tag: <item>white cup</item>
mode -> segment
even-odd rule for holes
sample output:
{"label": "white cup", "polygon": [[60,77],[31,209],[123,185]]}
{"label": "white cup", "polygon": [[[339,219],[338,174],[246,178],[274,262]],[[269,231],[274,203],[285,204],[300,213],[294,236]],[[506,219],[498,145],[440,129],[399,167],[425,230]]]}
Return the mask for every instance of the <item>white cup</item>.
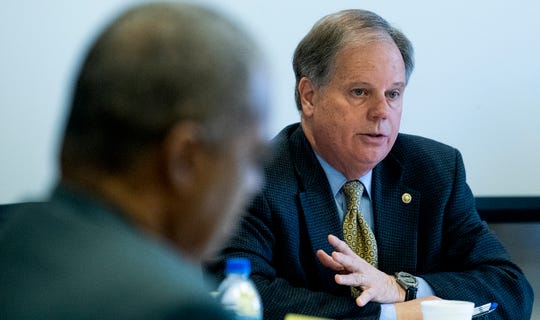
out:
{"label": "white cup", "polygon": [[421,308],[424,320],[471,320],[473,312],[474,307],[474,303],[466,301],[450,300],[428,300],[421,302]]}

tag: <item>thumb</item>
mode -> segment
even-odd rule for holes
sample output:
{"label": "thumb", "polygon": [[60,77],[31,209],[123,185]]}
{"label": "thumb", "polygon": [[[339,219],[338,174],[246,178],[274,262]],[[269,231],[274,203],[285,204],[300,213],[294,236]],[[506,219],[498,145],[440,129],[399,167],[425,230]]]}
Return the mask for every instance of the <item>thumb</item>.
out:
{"label": "thumb", "polygon": [[361,307],[365,306],[366,304],[372,300],[373,296],[373,290],[372,288],[368,288],[368,289],[362,291],[362,293],[356,299],[356,304]]}

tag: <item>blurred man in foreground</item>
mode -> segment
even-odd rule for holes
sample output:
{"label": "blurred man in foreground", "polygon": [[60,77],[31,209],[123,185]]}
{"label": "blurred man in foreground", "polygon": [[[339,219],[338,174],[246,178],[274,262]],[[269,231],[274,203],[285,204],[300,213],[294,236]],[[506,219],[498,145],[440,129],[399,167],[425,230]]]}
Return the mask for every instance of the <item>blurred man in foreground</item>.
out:
{"label": "blurred man in foreground", "polygon": [[161,3],[142,5],[131,9],[112,22],[97,39],[86,56],[74,87],[70,113],[61,148],[61,180],[47,202],[14,205],[0,232],[0,319],[220,319],[228,317],[210,297],[196,264],[215,253],[216,245],[226,238],[244,204],[261,185],[259,157],[265,146],[261,127],[265,105],[265,84],[261,72],[256,48],[246,35],[228,20],[206,9],[191,5]]}

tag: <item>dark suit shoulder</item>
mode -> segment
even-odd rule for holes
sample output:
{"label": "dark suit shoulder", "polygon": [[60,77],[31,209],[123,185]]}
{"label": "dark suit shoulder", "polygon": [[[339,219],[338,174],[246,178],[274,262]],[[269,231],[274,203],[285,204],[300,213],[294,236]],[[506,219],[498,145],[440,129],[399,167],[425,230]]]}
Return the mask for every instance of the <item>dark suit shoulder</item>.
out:
{"label": "dark suit shoulder", "polygon": [[399,135],[389,155],[400,163],[405,166],[423,166],[427,165],[429,166],[438,165],[454,164],[456,160],[456,156],[460,156],[458,150],[448,145],[431,139],[419,136],[407,134],[399,134]]}
{"label": "dark suit shoulder", "polygon": [[453,147],[432,139],[420,136],[400,133],[395,143],[391,152],[397,155],[412,157],[416,156],[422,158],[430,158],[430,155],[438,155],[434,158],[438,157],[442,154],[454,154],[457,150]]}
{"label": "dark suit shoulder", "polygon": [[[212,318],[219,319],[220,308],[209,295],[209,290],[204,284],[199,270],[184,259],[172,248],[151,236],[134,228],[107,208],[81,197],[62,196],[45,203],[13,205],[6,212],[9,216],[1,232],[3,244],[0,248],[0,260],[3,266],[0,276],[3,280],[0,295],[9,292],[10,300],[0,299],[0,309],[11,318],[34,318],[38,315],[44,318],[113,319],[168,319],[180,315],[195,319]],[[33,305],[31,309],[24,306]]]}
{"label": "dark suit shoulder", "polygon": [[273,138],[271,143],[272,147],[272,157],[267,165],[267,169],[276,168],[283,166],[291,166],[291,141],[293,134],[299,130],[299,124],[294,124],[288,126],[283,129]]}
{"label": "dark suit shoulder", "polygon": [[438,187],[444,187],[444,183],[451,183],[455,178],[456,170],[464,170],[461,155],[457,149],[443,143],[428,138],[407,134],[399,134],[399,135],[392,149],[387,157],[382,163],[385,168],[396,168],[404,181],[410,184],[427,186],[428,188],[432,188],[434,183],[438,184]]}
{"label": "dark suit shoulder", "polygon": [[298,123],[285,127],[272,141],[272,156],[265,168],[267,179],[273,182],[281,181],[286,183],[293,182],[288,180],[295,180],[295,174],[294,157],[302,157],[302,153],[303,151],[296,148],[299,132],[302,132]]}

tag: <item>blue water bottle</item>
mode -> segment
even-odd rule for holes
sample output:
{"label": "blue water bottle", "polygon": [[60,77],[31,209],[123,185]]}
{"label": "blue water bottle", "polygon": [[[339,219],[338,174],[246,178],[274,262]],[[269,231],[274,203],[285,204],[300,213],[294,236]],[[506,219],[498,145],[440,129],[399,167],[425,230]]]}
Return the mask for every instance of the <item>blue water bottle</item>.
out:
{"label": "blue water bottle", "polygon": [[245,258],[231,258],[226,260],[226,266],[225,271],[226,277],[217,289],[217,295],[218,301],[223,305],[225,309],[232,311],[235,315],[237,320],[262,320],[263,316],[262,305],[260,297],[254,284],[250,279],[251,268],[250,261]]}

